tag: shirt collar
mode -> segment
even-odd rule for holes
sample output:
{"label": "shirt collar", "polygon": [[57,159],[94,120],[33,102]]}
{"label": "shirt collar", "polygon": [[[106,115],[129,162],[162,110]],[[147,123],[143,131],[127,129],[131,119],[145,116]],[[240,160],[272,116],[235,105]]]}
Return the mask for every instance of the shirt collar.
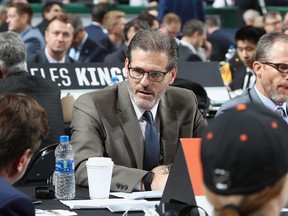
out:
{"label": "shirt collar", "polygon": [[[138,120],[142,120],[141,119],[143,115],[146,110],[144,110],[138,107],[134,101],[131,97],[130,95],[130,99],[132,103],[134,109]],[[154,121],[155,121],[156,118],[157,108],[158,110],[159,100],[151,110],[150,110],[152,113]]]}
{"label": "shirt collar", "polygon": [[66,55],[64,55],[60,61],[54,59],[48,52],[47,46],[44,51],[45,51],[45,54],[49,63],[65,63],[65,61]]}
{"label": "shirt collar", "polygon": [[[279,105],[276,105],[273,101],[266,97],[257,89],[256,85],[254,85],[255,90],[257,94],[262,102],[267,108],[273,110],[271,111],[275,111],[278,106]],[[286,113],[287,113],[286,106],[286,102],[282,104],[282,106]]]}

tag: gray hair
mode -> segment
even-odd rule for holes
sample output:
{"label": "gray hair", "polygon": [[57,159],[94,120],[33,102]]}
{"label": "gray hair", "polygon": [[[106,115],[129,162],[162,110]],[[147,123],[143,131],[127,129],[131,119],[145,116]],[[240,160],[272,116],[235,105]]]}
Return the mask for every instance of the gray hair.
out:
{"label": "gray hair", "polygon": [[287,43],[288,43],[288,35],[278,32],[271,32],[265,34],[259,39],[256,50],[255,56],[255,60],[258,61],[267,61],[271,52],[272,46],[278,41],[283,41]]}
{"label": "gray hair", "polygon": [[167,70],[171,70],[176,67],[177,67],[177,64],[179,56],[179,50],[178,45],[175,39],[167,34],[164,33],[158,30],[154,30],[148,29],[149,30],[144,30],[139,32],[134,36],[129,45],[127,51],[127,57],[130,62],[132,58],[132,51],[136,49],[137,48],[139,48],[145,51],[160,53],[165,53],[169,56],[168,64],[166,67]]}
{"label": "gray hair", "polygon": [[5,32],[0,33],[0,67],[3,72],[7,75],[21,71],[27,71],[27,67],[26,58],[27,58],[26,49],[25,45],[17,33],[9,31]]}
{"label": "gray hair", "polygon": [[251,9],[246,10],[243,14],[243,20],[253,20],[257,17],[261,15],[260,14],[257,10]]}
{"label": "gray hair", "polygon": [[69,21],[72,25],[74,29],[74,36],[82,27],[83,29],[83,24],[82,19],[79,15],[73,14],[68,14],[68,17]]}

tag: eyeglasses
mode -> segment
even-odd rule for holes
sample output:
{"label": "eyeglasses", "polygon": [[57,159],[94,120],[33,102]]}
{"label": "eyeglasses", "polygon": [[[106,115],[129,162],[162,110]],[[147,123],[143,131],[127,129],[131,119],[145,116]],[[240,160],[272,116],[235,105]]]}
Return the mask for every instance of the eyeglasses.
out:
{"label": "eyeglasses", "polygon": [[130,65],[128,66],[129,76],[134,79],[140,80],[144,77],[145,73],[147,73],[150,80],[154,82],[162,82],[166,74],[169,73],[169,70],[165,72],[157,71],[152,71],[148,72],[143,70],[143,69],[135,67],[131,67]]}
{"label": "eyeglasses", "polygon": [[279,72],[282,74],[288,74],[288,64],[282,63],[276,63],[266,62],[262,62],[260,63],[268,65],[274,68]]}
{"label": "eyeglasses", "polygon": [[282,23],[282,21],[278,20],[280,21],[276,21],[269,23],[265,23],[265,25],[278,25]]}

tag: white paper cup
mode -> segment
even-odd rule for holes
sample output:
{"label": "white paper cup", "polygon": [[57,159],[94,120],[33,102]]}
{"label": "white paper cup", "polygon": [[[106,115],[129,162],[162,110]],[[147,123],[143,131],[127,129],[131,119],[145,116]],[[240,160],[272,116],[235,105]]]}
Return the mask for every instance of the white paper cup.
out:
{"label": "white paper cup", "polygon": [[90,198],[93,199],[104,199],[109,198],[110,187],[111,183],[112,173],[114,162],[110,159],[112,158],[102,157],[91,157],[93,158],[88,158],[88,160],[86,163],[88,179],[89,193]]}

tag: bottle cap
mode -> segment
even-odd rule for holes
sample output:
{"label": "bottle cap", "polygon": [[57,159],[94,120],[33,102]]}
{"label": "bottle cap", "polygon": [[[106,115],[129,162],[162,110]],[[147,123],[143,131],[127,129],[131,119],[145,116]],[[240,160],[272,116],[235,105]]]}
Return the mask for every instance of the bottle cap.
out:
{"label": "bottle cap", "polygon": [[60,142],[69,142],[69,136],[65,135],[61,135],[63,136],[60,136]]}

